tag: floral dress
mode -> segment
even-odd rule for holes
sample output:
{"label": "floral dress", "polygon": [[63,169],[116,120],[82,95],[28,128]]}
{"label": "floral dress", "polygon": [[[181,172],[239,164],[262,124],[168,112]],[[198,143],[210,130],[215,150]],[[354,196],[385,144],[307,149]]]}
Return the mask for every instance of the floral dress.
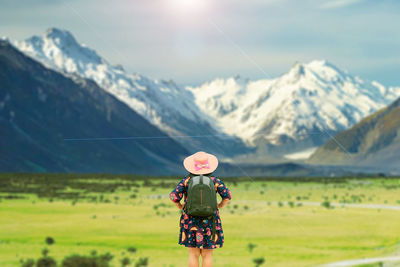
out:
{"label": "floral dress", "polygon": [[[183,209],[181,213],[179,226],[180,224],[179,244],[188,247],[194,247],[208,249],[212,249],[222,247],[224,242],[224,238],[222,226],[218,208],[217,207],[216,216],[216,221],[215,225],[216,233],[214,240],[212,240],[212,221],[210,220],[188,215]],[[174,190],[169,194],[170,198],[174,202],[180,202],[180,201],[184,195],[185,204],[187,200],[187,195],[188,183],[190,176],[187,176],[179,182]],[[214,182],[216,192],[218,192],[222,199],[231,199],[231,193],[230,191],[221,180],[213,176],[209,176]]]}

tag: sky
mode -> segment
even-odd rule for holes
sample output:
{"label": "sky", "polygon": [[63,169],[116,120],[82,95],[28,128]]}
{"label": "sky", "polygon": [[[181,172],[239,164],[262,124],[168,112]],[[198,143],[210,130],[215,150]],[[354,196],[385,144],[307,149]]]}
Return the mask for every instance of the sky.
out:
{"label": "sky", "polygon": [[387,86],[400,86],[400,0],[252,0],[141,0],[0,0],[0,36],[6,36],[11,39],[23,40],[33,35],[42,35],[49,27],[56,27],[70,31],[78,41],[91,47],[112,64],[121,64],[129,72],[139,73],[152,78],[173,80],[182,85],[197,85],[216,78],[226,78],[237,75],[251,79],[274,78],[286,72],[297,62],[307,63],[313,60],[325,59],[338,67],[367,80],[375,80]]}

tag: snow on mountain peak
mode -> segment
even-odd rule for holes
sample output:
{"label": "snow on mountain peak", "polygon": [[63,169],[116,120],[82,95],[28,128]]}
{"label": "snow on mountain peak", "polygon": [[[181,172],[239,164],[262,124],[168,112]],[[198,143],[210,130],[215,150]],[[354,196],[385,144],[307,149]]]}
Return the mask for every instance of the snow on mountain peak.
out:
{"label": "snow on mountain peak", "polygon": [[332,81],[336,81],[347,78],[348,74],[346,71],[343,71],[328,61],[324,59],[322,60],[315,60],[308,63],[304,63],[296,62],[295,63],[288,72],[282,75],[282,81],[291,83],[295,83],[302,79],[319,79]]}
{"label": "snow on mountain peak", "polygon": [[294,82],[301,78],[301,77],[305,75],[305,68],[303,64],[296,62],[289,71],[284,75],[286,79],[290,80]]}
{"label": "snow on mountain peak", "polygon": [[72,34],[69,31],[61,29],[56,28],[52,27],[54,28],[49,28],[45,31],[44,35],[47,39],[51,39],[56,40],[56,41],[59,45],[61,42],[67,43],[70,43],[70,45],[78,45],[77,41],[76,40]]}
{"label": "snow on mountain peak", "polygon": [[[193,101],[193,97],[191,93],[178,86],[172,81],[154,80],[138,74],[133,74],[127,73],[121,65],[111,65],[104,59],[98,55],[96,51],[78,42],[75,38],[69,31],[56,28],[50,28],[41,36],[33,36],[23,41],[15,41],[15,46],[24,52],[36,59],[49,66],[65,73],[74,73],[86,78],[93,80],[108,92],[112,94],[125,103],[156,126],[172,135],[180,135],[184,134],[191,135],[186,131],[193,129],[206,122],[203,118],[208,116],[200,114],[196,106]],[[213,128],[206,131],[213,132]]]}
{"label": "snow on mountain peak", "polygon": [[42,36],[35,35],[23,41],[15,41],[14,44],[21,50],[46,64],[66,72],[72,73],[73,72],[81,73],[85,71],[84,66],[90,63],[93,64],[106,64],[106,61],[99,56],[96,51],[83,45],[78,43],[73,35],[69,31],[56,28],[48,28]]}
{"label": "snow on mountain peak", "polygon": [[[348,128],[364,117],[386,105],[396,98],[397,89],[390,89],[390,95],[385,87],[377,83],[366,82],[356,77],[351,76],[348,72],[340,69],[326,60],[315,60],[308,63],[302,63],[296,62],[288,72],[277,78],[239,83],[234,78],[220,79],[205,83],[197,88],[186,88],[194,93],[196,103],[204,112],[211,115],[215,124],[220,127],[227,133],[239,136],[249,144],[254,145],[255,140],[264,139],[275,146],[280,144],[282,135],[298,141],[306,139],[309,131],[322,132],[326,131],[334,132]],[[318,136],[323,140],[327,136]],[[316,143],[308,144],[312,146],[320,144]]]}
{"label": "snow on mountain peak", "polygon": [[[353,76],[326,60],[315,60],[308,63],[296,62],[288,72],[276,78],[251,81],[237,75],[228,79],[218,78],[195,87],[180,88],[173,81],[153,80],[138,74],[128,74],[122,66],[112,65],[98,55],[96,51],[78,43],[70,32],[51,27],[41,36],[35,36],[15,44],[19,49],[40,61],[66,73],[76,73],[83,77],[91,79],[157,126],[172,135],[191,135],[192,129],[204,129],[204,134],[219,132],[238,136],[249,145],[257,145],[258,140],[263,140],[273,145],[280,146],[286,141],[286,152],[317,146],[330,137],[323,135],[313,136],[310,132],[336,132],[348,128],[366,116],[388,104],[400,95],[400,88],[396,87],[388,89],[376,82],[369,82]],[[304,147],[293,147],[303,143]],[[287,142],[294,139],[294,143]]]}

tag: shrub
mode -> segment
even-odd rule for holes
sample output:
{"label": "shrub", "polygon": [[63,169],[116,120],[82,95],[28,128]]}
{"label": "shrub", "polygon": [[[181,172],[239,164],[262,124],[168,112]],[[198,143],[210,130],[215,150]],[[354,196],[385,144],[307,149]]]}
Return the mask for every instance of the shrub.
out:
{"label": "shrub", "polygon": [[130,264],[131,262],[131,261],[128,257],[124,257],[124,258],[120,260],[121,264],[121,266],[126,266]]}
{"label": "shrub", "polygon": [[49,251],[47,248],[43,248],[42,251],[42,255],[45,257],[48,255]]}
{"label": "shrub", "polygon": [[96,256],[84,256],[75,254],[65,257],[62,262],[62,267],[75,267],[80,266],[101,267],[108,267],[110,266],[109,262],[114,257],[109,253],[107,253],[102,255]]}
{"label": "shrub", "polygon": [[140,267],[149,265],[148,264],[148,257],[144,257],[146,258],[139,258],[137,262],[135,263],[135,267]]}
{"label": "shrub", "polygon": [[32,259],[30,258],[25,261],[23,260],[19,261],[21,262],[21,267],[33,267],[35,263],[36,262]]}
{"label": "shrub", "polygon": [[333,206],[331,206],[330,202],[326,200],[327,201],[322,202],[321,205],[322,206],[328,209],[333,208]]}
{"label": "shrub", "polygon": [[252,251],[256,246],[257,248],[257,245],[252,243],[249,243],[247,246],[247,250],[248,248],[249,252],[253,252]]}
{"label": "shrub", "polygon": [[46,238],[45,242],[49,245],[51,245],[55,243],[55,240],[51,237],[46,237]]}
{"label": "shrub", "polygon": [[256,267],[257,267],[263,264],[265,261],[264,257],[260,257],[258,258],[254,258],[253,261],[254,262]]}
{"label": "shrub", "polygon": [[56,267],[57,265],[56,261],[51,257],[48,257],[46,256],[38,259],[36,267]]}
{"label": "shrub", "polygon": [[130,247],[128,247],[127,250],[128,252],[133,253],[137,252],[137,248],[136,248],[132,246]]}

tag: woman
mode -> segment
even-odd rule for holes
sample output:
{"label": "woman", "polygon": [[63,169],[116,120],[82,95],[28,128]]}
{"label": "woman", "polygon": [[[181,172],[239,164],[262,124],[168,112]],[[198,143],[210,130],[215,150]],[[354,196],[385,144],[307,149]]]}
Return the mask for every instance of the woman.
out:
{"label": "woman", "polygon": [[[220,179],[210,175],[218,167],[218,160],[214,155],[200,151],[186,158],[183,163],[185,168],[189,174],[181,180],[170,194],[170,198],[182,212],[180,219],[180,227],[179,244],[188,247],[189,253],[189,267],[199,267],[199,256],[202,255],[202,267],[212,267],[212,254],[213,248],[223,247],[224,238],[221,221],[219,214],[219,209],[225,206],[231,198],[231,192]],[[212,221],[203,218],[188,215],[184,209],[187,199],[188,182],[190,178],[200,174],[208,176],[213,180],[216,192],[220,194],[222,201],[217,206],[215,228],[216,234],[212,240]],[[184,195],[184,204],[179,203]]]}

